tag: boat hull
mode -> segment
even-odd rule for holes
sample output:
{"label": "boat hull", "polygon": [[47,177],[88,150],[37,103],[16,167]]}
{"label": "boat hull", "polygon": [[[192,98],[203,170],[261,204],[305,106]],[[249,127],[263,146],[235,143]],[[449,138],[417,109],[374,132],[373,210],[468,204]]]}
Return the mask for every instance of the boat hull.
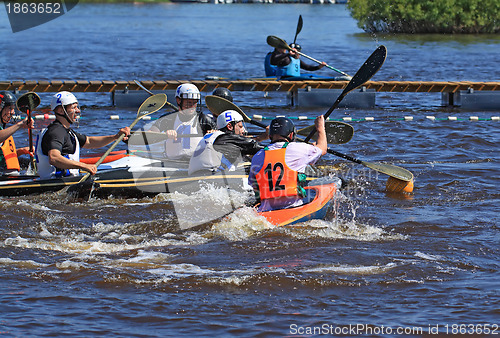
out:
{"label": "boat hull", "polygon": [[[151,196],[161,193],[167,193],[178,192],[187,194],[198,191],[204,185],[209,184],[216,187],[225,187],[239,191],[250,189],[247,183],[247,176],[243,168],[238,171],[227,173],[188,175],[188,163],[179,161],[162,161],[132,156],[127,156],[116,161],[101,165],[97,173],[90,182],[92,183],[92,197],[107,197],[111,195],[118,197],[136,197]],[[77,184],[83,176],[48,179],[41,179],[37,176],[1,176],[0,181],[0,196],[19,196],[55,192]]]}
{"label": "boat hull", "polygon": [[313,180],[305,187],[307,196],[306,199],[310,201],[305,203],[301,206],[284,209],[275,210],[263,212],[259,212],[259,215],[263,216],[271,223],[278,227],[291,225],[304,222],[313,219],[323,219],[331,207],[337,191],[341,185],[340,179],[326,177]]}

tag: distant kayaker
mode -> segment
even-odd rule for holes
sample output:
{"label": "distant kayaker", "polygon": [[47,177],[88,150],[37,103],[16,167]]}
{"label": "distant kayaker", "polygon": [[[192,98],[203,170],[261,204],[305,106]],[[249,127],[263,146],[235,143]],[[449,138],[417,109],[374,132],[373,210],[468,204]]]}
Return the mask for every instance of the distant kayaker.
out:
{"label": "distant kayaker", "polygon": [[[180,160],[184,159],[188,160],[192,155],[198,143],[207,132],[216,129],[216,124],[213,118],[201,112],[201,107],[200,103],[201,97],[199,90],[194,84],[186,83],[177,87],[175,97],[180,112],[166,115],[156,121],[150,129],[151,131],[162,132],[166,133],[169,139],[165,143],[165,154],[167,158],[172,159]],[[185,134],[196,134],[201,135],[198,137],[177,137]]]}
{"label": "distant kayaker", "polygon": [[269,133],[271,142],[268,146],[256,153],[252,159],[248,181],[253,188],[261,202],[259,211],[266,211],[287,208],[302,205],[304,195],[303,183],[305,179],[305,170],[308,165],[313,164],[323,155],[327,153],[327,143],[324,116],[318,116],[315,121],[318,139],[314,145],[301,142],[295,142],[296,132],[294,124],[289,118],[281,117],[272,120]]}
{"label": "distant kayaker", "polygon": [[265,64],[266,76],[289,77],[301,75],[301,69],[308,71],[316,71],[326,66],[326,62],[316,65],[310,65],[301,60],[298,53],[301,49],[300,45],[291,43],[291,50],[276,48],[266,56]]}
{"label": "distant kayaker", "polygon": [[217,119],[217,126],[218,130],[208,134],[199,142],[191,159],[189,165],[189,175],[200,171],[215,173],[218,171],[233,171],[238,163],[242,162],[243,156],[253,155],[263,148],[258,142],[268,139],[268,131],[256,138],[245,137],[246,131],[243,122],[243,117],[236,110],[226,110],[219,115]]}
{"label": "distant kayaker", "polygon": [[102,147],[118,139],[121,134],[126,134],[124,140],[126,140],[131,130],[127,127],[120,129],[118,133],[114,135],[102,136],[88,136],[75,132],[71,127],[80,113],[80,109],[76,98],[71,92],[63,91],[53,95],[51,102],[51,108],[57,118],[47,128],[43,129],[37,137],[35,153],[38,167],[38,173],[41,178],[49,178],[79,175],[79,169],[95,175],[97,168],[94,164],[87,164],[79,161],[81,148],[91,149]]}
{"label": "distant kayaker", "polygon": [[28,147],[16,149],[13,134],[20,129],[34,128],[34,122],[31,118],[28,122],[28,117],[25,119],[16,123],[9,127],[5,127],[10,121],[15,112],[16,98],[13,94],[7,91],[0,91],[0,108],[1,114],[0,137],[0,173],[4,175],[19,175],[20,167],[18,159],[20,155],[30,154]]}

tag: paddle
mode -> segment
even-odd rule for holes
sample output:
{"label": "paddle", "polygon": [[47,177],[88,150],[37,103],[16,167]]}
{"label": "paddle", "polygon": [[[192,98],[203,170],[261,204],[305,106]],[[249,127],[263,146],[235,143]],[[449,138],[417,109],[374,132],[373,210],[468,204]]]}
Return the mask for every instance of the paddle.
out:
{"label": "paddle", "polygon": [[[153,113],[157,111],[163,107],[167,101],[167,96],[164,94],[157,94],[150,97],[143,102],[139,108],[137,113],[137,117],[128,128],[132,129],[142,118]],[[97,168],[103,161],[125,136],[124,134],[121,134],[115,142],[111,146],[101,157],[95,164]],[[79,185],[88,179],[88,178],[92,174],[88,173],[76,184]]]}
{"label": "paddle", "polygon": [[[383,173],[400,180],[410,182],[413,178],[413,174],[407,170],[393,165],[377,163],[378,164],[363,161],[330,149],[327,149],[328,153],[341,157],[348,160],[365,166],[376,171]],[[238,111],[242,116],[244,120],[261,127],[266,128],[265,125],[252,120],[237,106],[231,102],[219,97],[207,96],[206,99],[207,106],[214,115],[218,115],[222,112],[229,109]],[[340,99],[337,99],[332,110],[338,105]],[[366,62],[361,68],[365,67],[369,69]],[[373,71],[372,75],[380,68],[381,64],[377,69]],[[354,78],[359,79],[356,74]],[[344,97],[341,94],[340,100]],[[372,58],[370,57],[367,62]],[[315,130],[314,126],[311,127]],[[349,128],[345,129],[349,131]]]}
{"label": "paddle", "polygon": [[[135,83],[142,89],[152,96],[155,95],[155,94],[146,88],[142,83],[137,80],[134,80]],[[175,110],[173,111],[179,111],[179,109],[174,105],[167,101],[166,104],[173,109]]]}
{"label": "paddle", "polygon": [[[139,145],[152,144],[165,141],[168,139],[168,135],[166,133],[162,132],[147,131],[141,130],[137,130],[132,133],[129,138],[128,143],[130,145]],[[177,134],[177,138],[201,137],[204,135],[201,134]]]}
{"label": "paddle", "polygon": [[[267,39],[267,43],[274,48],[291,50],[293,49],[283,40],[278,37],[274,36],[268,36]],[[326,67],[345,76],[349,78],[351,78],[351,76],[346,73],[339,70],[327,64],[326,63]],[[322,62],[303,53],[299,51],[297,51],[298,54],[303,56],[311,60],[320,64],[322,63]]]}
{"label": "paddle", "polygon": [[[384,62],[387,54],[387,50],[385,46],[381,45],[370,56],[361,67],[350,81],[344,90],[323,117],[326,119],[348,93],[368,81],[380,68]],[[377,164],[364,161],[355,158],[330,149],[328,149],[328,153],[341,157],[348,160],[365,166],[376,171],[380,172],[400,180],[409,182],[409,181],[413,180],[413,174],[407,170],[393,165],[377,163]],[[308,142],[317,131],[314,127],[304,141]]]}
{"label": "paddle", "polygon": [[[214,116],[216,117],[226,110],[234,110],[241,114],[244,120],[244,121],[266,129],[266,125],[257,121],[253,120],[249,117],[236,105],[228,100],[217,96],[210,95],[205,97],[205,101],[207,106]],[[352,126],[343,122],[328,121],[324,124],[327,131],[327,142],[333,144],[343,144],[349,142],[353,136],[354,130]],[[307,127],[297,131],[299,135],[306,136],[310,133],[311,127]]]}
{"label": "paddle", "polygon": [[295,45],[297,37],[301,30],[302,30],[303,24],[303,20],[301,15],[299,15],[299,17],[296,30],[295,36],[293,42]]}
{"label": "paddle", "polygon": [[[385,46],[381,45],[374,51],[361,67],[350,81],[346,87],[334,103],[324,115],[324,118],[327,119],[333,110],[336,109],[342,100],[348,93],[362,85],[370,79],[380,68],[383,64],[385,60],[387,54],[387,50]],[[314,128],[306,138],[306,142],[309,141],[316,131]]]}
{"label": "paddle", "polygon": [[[342,122],[332,121],[325,121],[325,126],[327,139],[327,143],[332,144],[343,144],[347,143],[352,139],[354,132],[354,128],[350,125],[346,123]],[[315,129],[315,126],[310,126],[297,130],[298,135],[306,136],[309,135],[312,129]],[[312,138],[315,141],[317,141],[317,136],[316,132]]]}
{"label": "paddle", "polygon": [[[28,118],[28,121],[31,121],[31,114],[34,109],[40,105],[41,99],[36,93],[32,92],[28,92],[19,97],[16,102],[16,105],[19,110],[27,114]],[[33,143],[32,128],[28,128],[29,140],[30,163],[36,175],[36,164],[34,156],[32,154],[34,150],[33,147]]]}

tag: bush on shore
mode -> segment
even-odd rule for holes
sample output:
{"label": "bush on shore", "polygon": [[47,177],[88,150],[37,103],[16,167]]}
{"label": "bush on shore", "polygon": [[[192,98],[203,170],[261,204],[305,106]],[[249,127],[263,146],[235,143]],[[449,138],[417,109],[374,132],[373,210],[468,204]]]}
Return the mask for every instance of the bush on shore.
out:
{"label": "bush on shore", "polygon": [[360,28],[371,33],[379,32],[396,33],[437,33],[460,34],[495,33],[500,33],[500,0],[389,0],[349,0],[348,7],[353,18],[357,20]]}

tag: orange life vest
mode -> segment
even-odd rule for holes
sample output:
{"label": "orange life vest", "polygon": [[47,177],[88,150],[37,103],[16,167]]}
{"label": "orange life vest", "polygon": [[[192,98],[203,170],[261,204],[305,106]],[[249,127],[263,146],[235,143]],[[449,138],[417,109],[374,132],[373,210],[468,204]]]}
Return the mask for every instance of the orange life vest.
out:
{"label": "orange life vest", "polygon": [[269,150],[265,150],[264,162],[262,167],[256,175],[256,181],[259,187],[260,200],[289,196],[295,196],[299,195],[298,180],[298,172],[289,168],[286,164],[285,159],[286,147],[289,143],[285,143],[284,147],[280,149]]}
{"label": "orange life vest", "polygon": [[7,170],[20,170],[20,167],[18,159],[17,154],[16,148],[14,140],[12,136],[8,137],[10,138],[7,138],[0,148],[2,152],[2,154],[5,160]]}

